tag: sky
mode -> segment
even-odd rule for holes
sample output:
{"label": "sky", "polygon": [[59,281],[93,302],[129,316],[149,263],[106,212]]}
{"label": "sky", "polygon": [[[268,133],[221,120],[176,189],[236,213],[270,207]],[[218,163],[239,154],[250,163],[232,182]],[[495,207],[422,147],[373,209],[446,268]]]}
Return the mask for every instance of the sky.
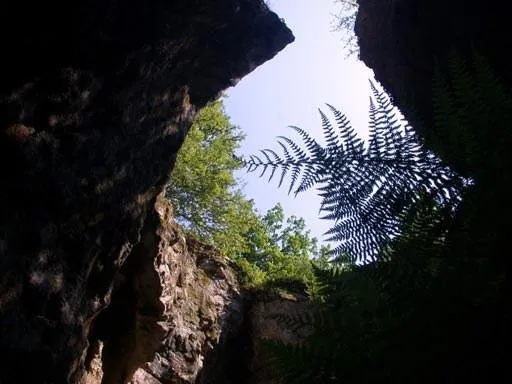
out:
{"label": "sky", "polygon": [[[347,58],[347,51],[343,49],[342,34],[333,31],[333,15],[337,10],[333,0],[268,0],[270,8],[282,18],[295,35],[295,41],[274,57],[241,80],[235,87],[229,89],[224,104],[232,123],[240,127],[246,136],[239,153],[248,156],[266,148],[279,149],[276,136],[283,135],[297,140],[289,126],[294,124],[316,137],[321,138],[321,125],[318,107],[326,112],[325,102],[331,104],[346,114],[355,129],[364,136],[367,131],[369,99],[369,80],[374,74],[354,56]],[[277,177],[269,183],[265,177],[259,178],[259,172],[249,173],[242,171],[236,175],[245,182],[244,191],[247,197],[253,199],[259,212],[264,212],[279,202],[283,207],[285,214],[303,217],[312,234],[320,240],[325,239],[322,234],[329,229],[330,222],[319,218],[320,201],[314,190],[295,196],[287,193],[289,184],[278,189]]]}

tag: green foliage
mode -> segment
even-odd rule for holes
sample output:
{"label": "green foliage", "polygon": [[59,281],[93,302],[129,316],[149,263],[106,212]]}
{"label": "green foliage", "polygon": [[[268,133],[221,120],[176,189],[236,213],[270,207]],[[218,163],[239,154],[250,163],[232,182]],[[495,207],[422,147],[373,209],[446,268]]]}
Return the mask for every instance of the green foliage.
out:
{"label": "green foliage", "polygon": [[174,205],[178,223],[201,240],[215,245],[223,254],[230,255],[236,252],[244,251],[246,244],[244,235],[258,220],[252,201],[246,199],[238,187],[240,182],[234,177],[234,172],[242,167],[242,163],[234,155],[244,137],[238,127],[231,124],[221,101],[216,101],[199,112],[178,155],[177,161],[165,193]]}
{"label": "green foliage", "polygon": [[324,285],[324,301],[310,317],[288,316],[283,322],[294,329],[314,326],[315,333],[300,346],[285,345],[271,340],[266,345],[273,357],[268,364],[283,378],[283,383],[295,383],[299,384],[333,382],[391,382],[396,383],[417,382],[430,382],[420,375],[419,367],[408,364],[421,356],[426,359],[428,355],[422,345],[409,343],[419,342],[419,338],[407,340],[397,335],[404,333],[412,314],[402,306],[398,307],[392,306],[385,286],[380,285],[373,277],[377,274],[391,274],[383,265],[370,264],[366,266],[354,266],[351,271],[342,271],[334,269],[319,276]]}
{"label": "green foliage", "polygon": [[[444,241],[435,241],[446,228],[431,223],[430,218],[439,223],[439,213],[432,203],[425,201],[411,216],[407,226],[409,230],[400,238],[395,239],[392,258],[363,265],[353,265],[348,269],[335,268],[317,271],[321,298],[314,307],[313,316],[284,316],[278,320],[291,329],[314,327],[314,333],[299,346],[285,345],[276,341],[268,341],[265,345],[272,354],[269,364],[286,383],[362,382],[367,383],[421,383],[446,382],[446,377],[469,378],[481,368],[477,364],[488,365],[493,360],[486,357],[494,342],[497,332],[492,326],[501,316],[499,310],[501,306],[497,286],[504,292],[504,284],[491,275],[492,287],[489,283],[488,271],[482,273],[482,261],[448,258],[443,253]],[[420,222],[425,223],[421,237],[417,228]],[[433,241],[427,248],[423,243],[429,240]],[[465,382],[455,378],[452,382]]]}
{"label": "green foliage", "polygon": [[261,269],[258,266],[244,258],[240,258],[236,260],[237,265],[240,267],[241,271],[240,281],[243,286],[250,288],[255,288],[263,286],[267,279],[267,274]]}
{"label": "green foliage", "polygon": [[[382,183],[406,201],[397,201],[399,208],[396,218],[400,232],[377,247],[379,255],[374,262],[342,268],[335,267],[316,271],[321,297],[311,317],[283,316],[281,321],[292,329],[313,326],[314,334],[299,345],[293,346],[270,340],[266,345],[274,357],[268,362],[284,383],[362,382],[367,383],[420,383],[490,381],[490,375],[508,376],[502,348],[508,348],[510,319],[509,289],[506,276],[508,271],[495,261],[503,259],[490,253],[482,245],[493,246],[492,239],[480,243],[478,237],[493,222],[478,222],[470,209],[486,211],[478,206],[489,194],[482,185],[501,187],[504,185],[486,184],[497,173],[507,173],[503,161],[510,157],[502,151],[512,136],[504,130],[509,124],[512,111],[512,99],[496,81],[481,57],[475,57],[473,71],[469,72],[459,59],[451,59],[450,80],[435,78],[435,121],[462,160],[471,166],[476,181],[467,182],[447,170],[438,181],[442,164],[413,141],[407,146],[405,141],[398,151],[402,156],[388,156],[394,168],[404,159],[409,159],[412,166],[419,160],[427,177],[422,181],[406,166],[401,168],[404,178],[414,177],[414,184],[430,180],[423,188],[409,188],[415,193],[403,193],[402,184],[389,181],[398,176],[390,172]],[[326,149],[300,132],[306,143],[308,154],[290,141],[286,141],[284,160],[270,151],[264,152],[265,162],[253,157],[252,163],[266,171],[281,167],[292,173],[292,186],[298,182],[298,191],[305,182],[307,187],[326,179],[335,193],[350,193],[350,189],[339,188],[325,176],[309,181],[308,174],[319,172],[312,160],[323,159],[319,166],[332,174],[347,172],[330,146],[356,147],[358,143],[343,126],[345,142],[328,133],[326,137],[329,144]],[[393,138],[396,133],[394,119],[386,119],[383,123],[378,137],[370,135],[370,140],[403,142]],[[489,152],[496,132],[501,132],[505,146],[498,146],[498,154]],[[347,184],[360,194],[366,192],[357,185],[365,182],[354,177],[357,183]],[[375,207],[381,217],[386,215],[386,200]],[[368,151],[351,151],[360,155],[357,159],[363,162]],[[368,229],[357,227],[362,236],[368,236]],[[362,178],[372,177],[371,171],[360,172]],[[447,197],[441,198],[439,192],[447,189]],[[382,144],[385,154],[392,146]],[[293,172],[299,168],[306,171],[302,174]],[[475,238],[468,238],[464,233],[473,233]],[[484,119],[493,126],[487,130]],[[413,157],[406,151],[415,148]],[[504,113],[490,116],[489,111]],[[382,193],[379,187],[371,193]],[[489,103],[478,106],[485,99]],[[329,218],[339,220],[336,214]],[[382,161],[386,156],[376,157]]]}
{"label": "green foliage", "polygon": [[231,124],[220,100],[209,105],[199,112],[179,153],[174,171],[166,190],[167,196],[173,203],[177,221],[191,234],[203,241],[214,245],[223,253],[237,262],[242,271],[244,282],[247,286],[260,287],[273,282],[289,280],[301,281],[312,288],[314,284],[313,264],[311,258],[316,258],[314,262],[318,265],[325,265],[329,249],[325,246],[319,247],[317,239],[311,236],[303,219],[294,216],[286,218],[281,206],[277,205],[262,216],[256,210],[252,201],[247,200],[239,188],[240,182],[234,176],[234,172],[242,167],[242,162],[234,155],[244,137],[237,128]]}
{"label": "green foliage", "polygon": [[[277,204],[264,215],[246,234],[248,242],[248,251],[240,254],[239,258],[249,262],[252,266],[248,274],[256,276],[259,283],[268,283],[281,280],[296,280],[304,282],[309,287],[313,287],[315,280],[313,263],[320,265],[324,262],[329,251],[327,246],[318,246],[318,242],[306,228],[304,219],[293,216],[286,219],[281,205]],[[264,273],[265,277],[262,281],[260,272]],[[252,281],[251,285],[259,285]]]}
{"label": "green foliage", "polygon": [[[438,134],[437,140],[441,141],[444,146],[452,149],[452,153],[457,153],[455,163],[461,168],[469,170],[469,174],[476,180],[487,178],[491,175],[502,174],[505,168],[504,159],[508,158],[508,152],[512,143],[510,135],[510,121],[512,121],[512,96],[509,90],[504,87],[485,58],[477,51],[473,50],[471,63],[467,62],[454,52],[449,55],[447,73],[442,71],[440,65],[437,65],[433,81],[433,98],[435,130]],[[500,146],[495,145],[497,137],[502,142]]]}
{"label": "green foliage", "polygon": [[388,98],[372,84],[373,97],[370,104],[370,120],[369,141],[366,145],[357,135],[345,115],[332,106],[328,106],[334,116],[336,127],[332,124],[324,113],[320,111],[324,137],[327,144],[324,146],[302,129],[292,126],[304,143],[304,149],[287,137],[280,136],[281,156],[271,149],[261,150],[262,156],[252,155],[248,163],[248,172],[261,169],[260,177],[268,173],[270,181],[280,170],[279,187],[283,183],[285,176],[290,175],[289,192],[294,191],[296,195],[318,184],[322,201],[321,210],[324,214],[323,218],[335,221],[332,229],[327,232],[330,241],[338,242],[338,246],[332,251],[335,256],[350,254],[355,260],[365,260],[374,258],[382,248],[403,232],[403,218],[423,196],[427,196],[442,207],[453,211],[460,201],[466,182],[443,164],[439,158],[425,148],[410,126],[397,118],[396,111]]}

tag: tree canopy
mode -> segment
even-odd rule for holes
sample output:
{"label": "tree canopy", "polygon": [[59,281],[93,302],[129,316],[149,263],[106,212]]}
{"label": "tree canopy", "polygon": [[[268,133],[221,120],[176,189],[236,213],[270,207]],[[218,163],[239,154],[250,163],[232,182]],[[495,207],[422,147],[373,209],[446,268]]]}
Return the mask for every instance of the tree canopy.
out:
{"label": "tree canopy", "polygon": [[210,104],[199,112],[179,153],[166,193],[175,208],[176,220],[186,231],[207,243],[214,245],[225,255],[236,261],[245,273],[246,283],[255,287],[268,282],[282,280],[297,280],[309,285],[313,284],[314,277],[312,259],[318,265],[326,265],[328,248],[324,246],[319,246],[318,241],[307,229],[304,219],[294,216],[287,218],[280,203],[261,215],[256,209],[253,201],[246,198],[242,191],[242,182],[235,177],[234,172],[245,165],[236,155],[244,136],[238,127],[232,124],[224,109],[222,100]]}
{"label": "tree canopy", "polygon": [[324,245],[319,246],[318,241],[306,228],[304,219],[292,215],[286,219],[282,206],[278,204],[261,217],[260,221],[247,232],[249,250],[238,257],[241,263],[254,277],[256,283],[273,282],[281,280],[296,280],[301,281],[311,288],[315,280],[313,262],[318,266],[324,266],[331,248]]}
{"label": "tree canopy", "polygon": [[174,205],[177,222],[201,240],[215,245],[223,253],[227,255],[244,251],[247,246],[243,236],[258,220],[252,201],[245,198],[240,188],[240,181],[234,176],[234,172],[242,167],[241,161],[234,155],[244,137],[239,128],[231,123],[225,112],[222,101],[218,100],[210,104],[199,112],[186,138],[180,151],[165,194]]}

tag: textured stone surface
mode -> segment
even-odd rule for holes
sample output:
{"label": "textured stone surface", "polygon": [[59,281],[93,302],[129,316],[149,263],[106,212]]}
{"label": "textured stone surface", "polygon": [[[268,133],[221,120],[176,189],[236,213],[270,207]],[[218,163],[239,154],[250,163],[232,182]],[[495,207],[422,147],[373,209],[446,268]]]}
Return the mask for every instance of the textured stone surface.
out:
{"label": "textured stone surface", "polygon": [[279,384],[280,381],[276,374],[268,369],[268,355],[260,343],[264,340],[278,340],[286,344],[298,344],[311,334],[312,329],[305,327],[295,330],[290,329],[286,324],[278,320],[278,316],[301,315],[310,311],[311,307],[307,296],[296,294],[286,293],[278,294],[274,293],[272,294],[256,295],[253,300],[249,314],[251,325],[251,332],[252,354],[249,364],[251,373],[250,378],[246,383],[253,384]]}
{"label": "textured stone surface", "polygon": [[[3,358],[0,382],[76,383],[83,375],[91,324],[118,292],[113,286],[114,278],[124,264],[136,267],[144,241],[142,228],[171,170],[178,150],[197,109],[258,66],[270,59],[294,39],[290,31],[260,0],[187,1],[113,1],[42,2],[6,0],[0,15],[0,40],[4,54],[0,88],[0,171],[3,181],[0,193],[0,354]],[[113,377],[133,368],[131,363],[124,367],[111,367],[104,373]],[[154,316],[162,305],[148,300],[146,316]],[[114,336],[103,347],[104,359],[111,355]],[[138,316],[119,323],[118,334],[122,332]],[[136,291],[136,287],[117,280],[122,289]],[[133,302],[119,303],[125,311]],[[122,337],[118,342],[135,343]]]}
{"label": "textured stone surface", "polygon": [[138,257],[129,259],[116,278],[110,306],[96,318],[89,339],[90,344],[86,361],[86,373],[82,379],[81,384],[119,383],[142,384],[225,384],[276,383],[277,378],[267,368],[267,357],[261,343],[265,339],[281,340],[286,343],[297,343],[304,339],[310,330],[292,331],[277,320],[276,316],[302,312],[309,309],[308,299],[305,295],[268,292],[248,292],[239,286],[236,267],[212,248],[184,235],[174,221],[170,203],[160,196],[154,210],[143,231],[142,242],[132,251]]}
{"label": "textured stone surface", "polygon": [[215,380],[195,381],[206,369],[210,380],[217,376],[231,373],[214,364],[215,354],[230,359],[224,348],[231,338],[237,334],[244,317],[244,300],[237,282],[236,273],[229,264],[214,248],[206,246],[183,234],[173,221],[171,205],[163,198],[159,198],[155,210],[148,220],[144,229],[142,242],[132,251],[136,258],[130,257],[116,278],[111,305],[96,320],[91,333],[88,369],[83,382],[92,384],[101,377],[104,384],[126,382],[134,384],[149,383],[165,383],[228,382]]}

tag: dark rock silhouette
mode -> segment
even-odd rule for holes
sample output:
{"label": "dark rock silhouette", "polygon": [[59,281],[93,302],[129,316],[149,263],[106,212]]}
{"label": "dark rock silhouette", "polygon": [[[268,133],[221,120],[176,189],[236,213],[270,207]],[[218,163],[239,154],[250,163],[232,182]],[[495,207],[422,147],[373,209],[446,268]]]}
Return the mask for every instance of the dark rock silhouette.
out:
{"label": "dark rock silhouette", "polygon": [[[501,86],[512,90],[512,76],[508,54],[511,47],[508,12],[505,3],[470,0],[382,0],[358,0],[360,6],[355,28],[360,44],[360,58],[374,71],[375,75],[413,126],[424,139],[426,144],[457,172],[475,179],[475,184],[467,191],[450,227],[443,256],[452,266],[442,280],[458,282],[442,292],[444,297],[454,297],[449,306],[438,308],[442,321],[436,332],[443,337],[442,352],[435,382],[510,381],[510,374],[506,367],[505,353],[510,347],[510,275],[512,268],[510,253],[510,219],[512,212],[508,187],[512,168],[510,118],[510,106],[502,102],[492,106],[492,112],[475,124],[466,124],[460,128],[460,137],[453,140],[445,139],[450,134],[434,124],[432,81],[436,64],[443,75],[448,73],[450,56],[454,53],[471,67],[474,63],[474,51],[482,55],[492,68]],[[471,151],[455,144],[465,141],[467,137],[471,137]]]}
{"label": "dark rock silhouette", "polygon": [[[0,92],[0,143],[2,184],[0,195],[0,353],[2,357],[1,382],[75,383],[81,381],[88,356],[88,337],[94,320],[110,302],[115,277],[123,265],[137,265],[145,222],[172,169],[176,155],[197,110],[258,66],[270,59],[294,39],[290,29],[260,0],[187,1],[116,1],[40,2],[6,0],[0,18],[0,38],[4,55]],[[125,382],[129,377],[115,377],[116,382]]]}
{"label": "dark rock silhouette", "polygon": [[[456,170],[466,175],[473,175],[474,171],[464,161],[464,156],[451,148],[442,137],[442,133],[436,131],[433,123],[432,102],[432,78],[436,62],[445,71],[450,52],[455,52],[465,58],[471,59],[471,49],[476,48],[489,62],[505,84],[512,87],[512,73],[509,69],[509,61],[503,58],[512,46],[508,30],[508,13],[504,3],[472,0],[451,0],[447,1],[435,0],[358,0],[359,10],[356,20],[355,30],[360,46],[360,58],[369,68],[373,69],[376,78],[391,95],[395,103],[404,113],[406,117],[436,152]],[[492,126],[486,128],[491,130]]]}

